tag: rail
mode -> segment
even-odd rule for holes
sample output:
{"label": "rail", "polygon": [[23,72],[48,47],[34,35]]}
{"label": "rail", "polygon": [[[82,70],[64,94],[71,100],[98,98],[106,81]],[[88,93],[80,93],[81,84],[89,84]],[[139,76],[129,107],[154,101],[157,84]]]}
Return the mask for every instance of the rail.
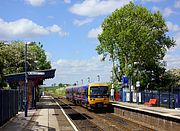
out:
{"label": "rail", "polygon": [[103,129],[102,129],[96,124],[89,120],[87,116],[78,112],[73,109],[67,104],[66,104],[59,99],[55,98],[55,100],[63,109],[67,115],[72,121],[76,127],[77,127],[79,131],[90,130],[99,131],[103,131]]}

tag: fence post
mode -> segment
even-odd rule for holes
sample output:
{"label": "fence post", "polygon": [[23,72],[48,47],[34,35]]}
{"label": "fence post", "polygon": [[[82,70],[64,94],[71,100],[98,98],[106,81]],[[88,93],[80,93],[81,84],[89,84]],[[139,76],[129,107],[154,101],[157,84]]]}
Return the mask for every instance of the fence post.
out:
{"label": "fence post", "polygon": [[4,111],[3,113],[4,103],[3,91],[4,92],[2,89],[2,114],[1,119],[2,117],[2,124],[3,122],[3,118],[4,114],[3,116]]}
{"label": "fence post", "polygon": [[170,89],[168,93],[169,93],[169,94],[168,107],[170,110],[170,103],[171,101],[170,96],[171,98],[170,93]]}
{"label": "fence post", "polygon": [[161,97],[161,93],[159,89],[159,107],[160,105]]}
{"label": "fence post", "polygon": [[2,105],[3,107],[2,102],[2,90],[0,90],[0,127],[2,124]]}
{"label": "fence post", "polygon": [[18,110],[21,111],[22,110],[21,105],[21,95],[20,86],[18,85],[17,89],[18,87]]}

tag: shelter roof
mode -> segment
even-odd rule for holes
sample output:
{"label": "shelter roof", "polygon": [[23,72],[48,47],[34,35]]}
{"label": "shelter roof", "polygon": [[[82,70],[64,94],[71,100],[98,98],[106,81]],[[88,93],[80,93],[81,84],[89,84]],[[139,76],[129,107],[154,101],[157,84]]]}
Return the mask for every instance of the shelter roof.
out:
{"label": "shelter roof", "polygon": [[[43,80],[53,78],[54,78],[55,74],[55,70],[57,69],[48,69],[44,70],[40,70],[30,71],[27,72],[28,76],[28,78],[27,76],[28,80],[36,80],[34,79]],[[23,73],[17,73],[5,75],[5,78],[8,83],[10,82],[14,82],[23,81],[25,80],[25,72],[21,72]]]}

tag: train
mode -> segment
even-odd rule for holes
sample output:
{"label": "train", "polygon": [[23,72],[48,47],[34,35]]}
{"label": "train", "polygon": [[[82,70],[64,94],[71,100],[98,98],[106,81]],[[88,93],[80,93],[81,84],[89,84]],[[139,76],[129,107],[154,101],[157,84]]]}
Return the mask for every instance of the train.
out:
{"label": "train", "polygon": [[82,85],[72,86],[66,87],[66,98],[70,101],[75,102],[73,103],[78,104],[86,107],[91,109],[98,108],[102,108],[110,106],[109,97],[109,85],[105,83],[90,83],[86,85]]}

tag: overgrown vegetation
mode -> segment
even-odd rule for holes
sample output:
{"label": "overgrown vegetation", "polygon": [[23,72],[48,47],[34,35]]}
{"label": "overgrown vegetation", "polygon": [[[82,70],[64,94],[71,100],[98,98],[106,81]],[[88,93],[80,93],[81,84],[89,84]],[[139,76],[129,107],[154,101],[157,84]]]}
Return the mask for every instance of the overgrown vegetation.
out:
{"label": "overgrown vegetation", "polygon": [[65,87],[56,86],[54,87],[44,87],[44,92],[48,94],[53,94],[55,96],[65,96]]}

